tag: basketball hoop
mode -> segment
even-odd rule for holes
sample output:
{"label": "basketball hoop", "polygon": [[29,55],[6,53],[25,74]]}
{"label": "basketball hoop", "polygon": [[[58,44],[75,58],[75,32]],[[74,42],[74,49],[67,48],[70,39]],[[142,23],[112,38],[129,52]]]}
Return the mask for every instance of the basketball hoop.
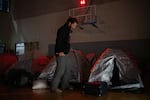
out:
{"label": "basketball hoop", "polygon": [[96,18],[96,5],[91,5],[87,6],[81,7],[69,9],[69,16],[77,18],[79,22],[79,25],[92,24],[92,25],[98,27],[95,25],[97,21]]}

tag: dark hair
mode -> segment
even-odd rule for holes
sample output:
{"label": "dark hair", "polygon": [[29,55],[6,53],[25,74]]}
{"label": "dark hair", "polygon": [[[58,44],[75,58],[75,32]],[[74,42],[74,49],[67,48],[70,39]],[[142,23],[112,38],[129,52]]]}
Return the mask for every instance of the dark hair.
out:
{"label": "dark hair", "polygon": [[66,23],[69,24],[69,22],[72,24],[76,22],[77,24],[78,22],[78,20],[77,19],[73,17],[70,17],[68,18]]}

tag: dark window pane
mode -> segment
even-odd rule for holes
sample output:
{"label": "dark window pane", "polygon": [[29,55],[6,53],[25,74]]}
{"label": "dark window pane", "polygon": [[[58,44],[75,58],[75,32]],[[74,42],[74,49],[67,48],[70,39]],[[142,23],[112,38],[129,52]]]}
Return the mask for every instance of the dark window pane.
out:
{"label": "dark window pane", "polygon": [[10,10],[10,5],[9,4],[10,0],[0,0],[0,12],[9,12]]}

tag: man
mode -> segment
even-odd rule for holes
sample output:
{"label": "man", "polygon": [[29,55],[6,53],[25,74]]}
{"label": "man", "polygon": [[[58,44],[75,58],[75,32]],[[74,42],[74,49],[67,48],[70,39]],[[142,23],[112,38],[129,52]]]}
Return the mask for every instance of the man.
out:
{"label": "man", "polygon": [[[61,91],[67,88],[69,88],[69,82],[70,72],[71,66],[68,65],[70,65],[69,60],[68,54],[70,50],[70,34],[72,31],[72,29],[75,29],[77,27],[78,23],[77,19],[75,18],[69,17],[67,21],[63,26],[58,29],[57,34],[56,42],[55,47],[55,51],[57,63],[57,65],[53,80],[52,81],[51,87],[52,91],[61,92],[63,92]],[[60,84],[61,89],[58,88],[59,84]],[[61,81],[61,85],[60,83]]]}

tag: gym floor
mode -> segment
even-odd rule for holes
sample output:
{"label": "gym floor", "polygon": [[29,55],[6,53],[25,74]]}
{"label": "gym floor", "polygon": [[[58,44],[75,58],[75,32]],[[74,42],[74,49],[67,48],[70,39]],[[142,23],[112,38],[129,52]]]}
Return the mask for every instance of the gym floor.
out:
{"label": "gym floor", "polygon": [[83,94],[82,90],[65,91],[62,93],[58,93],[52,92],[48,89],[42,90],[32,90],[31,87],[21,88],[15,88],[9,87],[1,83],[0,84],[0,99],[3,100],[150,100],[150,95],[149,91],[146,90],[145,92],[141,93],[129,93],[114,91],[109,91],[102,96],[95,96],[84,94]]}

